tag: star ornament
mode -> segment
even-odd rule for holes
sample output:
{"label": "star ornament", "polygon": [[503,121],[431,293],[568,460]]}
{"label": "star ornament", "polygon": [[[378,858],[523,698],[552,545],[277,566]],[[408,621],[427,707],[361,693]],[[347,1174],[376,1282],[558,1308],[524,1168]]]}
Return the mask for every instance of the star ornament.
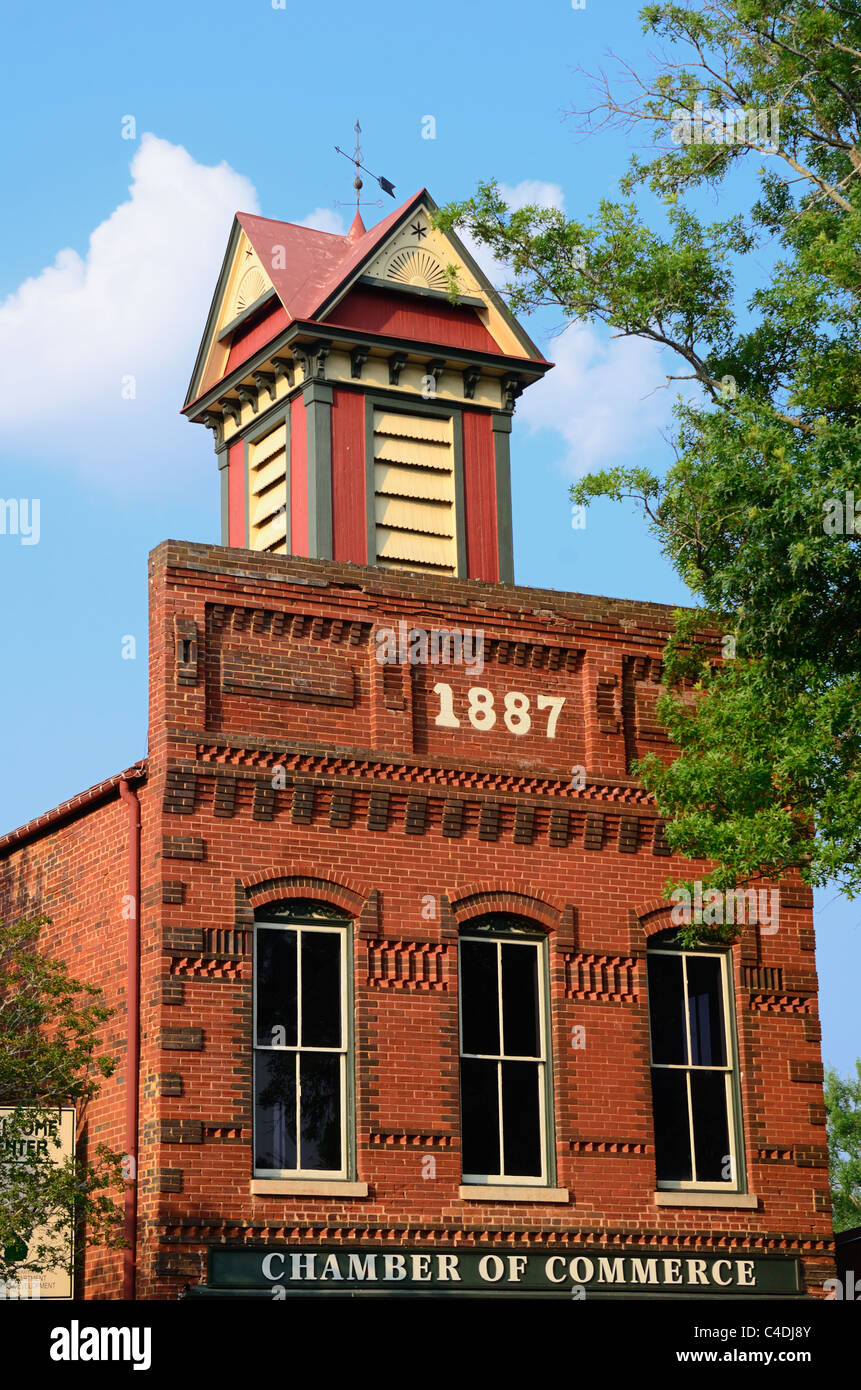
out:
{"label": "star ornament", "polygon": [[410,228],[417,240],[421,241],[427,234],[427,228],[417,221],[415,224],[411,224]]}

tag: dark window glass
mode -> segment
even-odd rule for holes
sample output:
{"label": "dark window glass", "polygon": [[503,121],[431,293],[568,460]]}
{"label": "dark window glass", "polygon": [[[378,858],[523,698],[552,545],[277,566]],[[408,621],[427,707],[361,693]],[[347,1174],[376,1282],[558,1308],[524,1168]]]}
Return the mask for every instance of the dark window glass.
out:
{"label": "dark window glass", "polygon": [[338,1054],[302,1053],[300,1057],[300,1079],[301,1168],[308,1170],[339,1170],[341,1166],[340,1061]]}
{"label": "dark window glass", "polygon": [[292,930],[258,928],[256,935],[256,953],[257,1045],[266,1047],[276,1045],[295,1046],[297,1041],[297,970],[296,966],[297,934]]}
{"label": "dark window glass", "polygon": [[459,949],[459,964],[461,979],[461,1001],[463,1052],[498,1055],[500,1049],[497,959],[497,946],[495,942],[482,942],[462,940]]}
{"label": "dark window glass", "polygon": [[723,1072],[691,1071],[690,1078],[697,1180],[704,1182],[733,1182],[733,1175],[725,1173],[729,1152],[729,1138],[726,1078]]}
{"label": "dark window glass", "polygon": [[510,1175],[542,1177],[542,1163],[540,1129],[539,1068],[533,1063],[523,1061],[501,1062],[505,1172]]}
{"label": "dark window glass", "polygon": [[691,1161],[686,1071],[653,1067],[652,1080],[656,1151],[656,1173],[659,1181],[689,1181],[693,1177]]}
{"label": "dark window glass", "polygon": [[503,944],[501,949],[502,963],[503,1024],[504,1053],[508,1056],[540,1056],[540,1042],[538,1000],[538,953],[535,947]]}
{"label": "dark window glass", "polygon": [[498,1175],[500,1171],[498,1094],[498,1063],[464,1058],[461,1063],[461,1087],[463,1172],[476,1175]]}
{"label": "dark window glass", "polygon": [[337,1047],[341,1045],[341,936],[333,932],[306,931],[302,933],[301,945],[302,973],[302,1045],[306,1047]]}
{"label": "dark window glass", "polygon": [[688,1061],[685,1026],[682,957],[678,955],[656,955],[648,956],[648,981],[652,1050],[652,1058],[655,1063],[684,1064]]}
{"label": "dark window glass", "polygon": [[257,1052],[255,1060],[256,1119],[255,1128],[255,1166],[259,1169],[288,1169],[297,1167],[296,1136],[296,1054],[292,1052]]}
{"label": "dark window glass", "polygon": [[723,1010],[723,986],[721,964],[715,957],[698,958],[687,956],[687,971],[692,1064],[704,1066],[724,1066],[726,1062]]}

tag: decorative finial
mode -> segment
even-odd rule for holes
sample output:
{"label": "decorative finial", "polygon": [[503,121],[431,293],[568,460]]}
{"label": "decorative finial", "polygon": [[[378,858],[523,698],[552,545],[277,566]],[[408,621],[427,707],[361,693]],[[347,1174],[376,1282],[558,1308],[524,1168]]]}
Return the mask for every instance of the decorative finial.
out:
{"label": "decorative finial", "polygon": [[360,199],[361,191],[364,185],[360,175],[360,169],[369,174],[379,185],[382,191],[394,198],[395,194],[395,186],[385,177],[374,175],[361,163],[362,153],[360,144],[361,128],[358,118],[354,127],[356,134],[355,152],[351,156],[336,145],[334,150],[350,160],[355,166],[355,176],[353,182],[353,186],[356,192],[356,212],[359,217]]}

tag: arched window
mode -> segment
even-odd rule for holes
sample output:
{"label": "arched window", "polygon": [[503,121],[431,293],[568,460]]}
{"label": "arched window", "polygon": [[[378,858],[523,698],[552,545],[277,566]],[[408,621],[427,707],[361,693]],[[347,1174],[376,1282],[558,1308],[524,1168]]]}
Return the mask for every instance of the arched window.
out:
{"label": "arched window", "polygon": [[658,1187],[669,1189],[709,1189],[742,1190],[737,1077],[731,998],[731,957],[729,951],[704,947],[686,949],[679,945],[674,931],[660,933],[649,941],[647,958],[651,1046],[651,1070]]}
{"label": "arched window", "polygon": [[496,914],[471,921],[461,928],[459,946],[459,995],[461,1122],[464,1184],[551,1185],[552,1109],[550,1094],[545,933],[523,918]]}
{"label": "arched window", "polygon": [[323,903],[300,900],[264,906],[254,916],[254,1173],[262,1177],[347,1178],[349,1158],[350,1089],[347,1062],[350,1045],[350,1014],[348,991],[351,921],[341,912]]}

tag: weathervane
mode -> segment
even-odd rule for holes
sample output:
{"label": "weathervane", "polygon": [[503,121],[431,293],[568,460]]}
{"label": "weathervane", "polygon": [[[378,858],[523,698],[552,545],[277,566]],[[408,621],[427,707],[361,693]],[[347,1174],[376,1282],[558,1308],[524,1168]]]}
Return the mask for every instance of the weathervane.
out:
{"label": "weathervane", "polygon": [[[382,191],[394,198],[395,194],[395,187],[387,178],[372,174],[361,162],[362,152],[360,146],[361,127],[357,118],[354,129],[356,133],[356,144],[354,154],[349,154],[336,145],[335,150],[351,161],[355,166],[355,177],[353,183],[356,193],[356,210],[360,207],[360,196],[363,186],[363,182],[360,176],[360,169],[369,174],[379,185]],[[373,204],[366,203],[365,206],[380,206],[379,200]],[[336,203],[336,206],[343,206],[346,204]]]}

